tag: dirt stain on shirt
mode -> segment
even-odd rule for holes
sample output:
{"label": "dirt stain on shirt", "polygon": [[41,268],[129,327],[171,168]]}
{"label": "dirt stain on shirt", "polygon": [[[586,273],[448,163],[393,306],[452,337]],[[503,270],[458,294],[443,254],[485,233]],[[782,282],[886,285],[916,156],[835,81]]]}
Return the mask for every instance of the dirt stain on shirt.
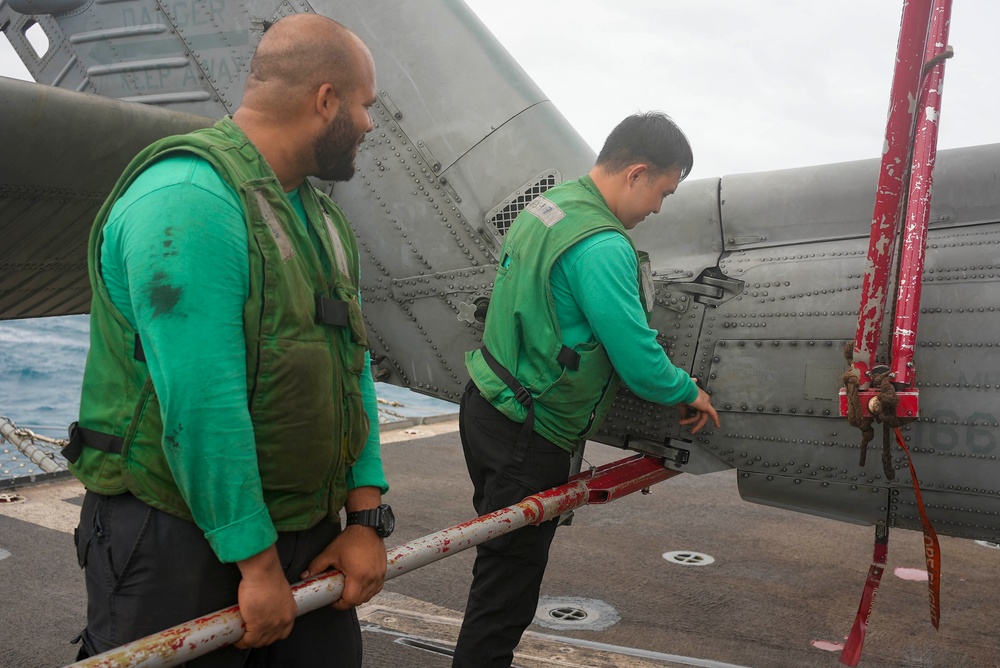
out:
{"label": "dirt stain on shirt", "polygon": [[155,318],[172,312],[178,303],[183,292],[183,288],[173,285],[168,282],[168,275],[164,272],[158,272],[154,274],[151,282],[147,288],[150,306],[153,308],[153,317]]}
{"label": "dirt stain on shirt", "polygon": [[164,443],[173,448],[179,448],[180,446],[179,438],[183,430],[183,425],[179,422],[174,429],[169,434],[164,437]]}

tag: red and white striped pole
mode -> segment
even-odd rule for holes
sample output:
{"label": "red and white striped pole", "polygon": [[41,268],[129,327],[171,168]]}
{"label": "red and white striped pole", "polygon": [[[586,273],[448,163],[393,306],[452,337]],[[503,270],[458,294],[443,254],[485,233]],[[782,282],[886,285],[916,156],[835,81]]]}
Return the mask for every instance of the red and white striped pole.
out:
{"label": "red and white striped pole", "polygon": [[[538,524],[585,505],[606,503],[677,475],[679,471],[664,468],[661,458],[638,455],[575,476],[566,484],[528,497],[519,503],[458,525],[420,538],[388,551],[386,581],[527,525]],[[238,606],[233,606],[154,634],[73,664],[69,668],[167,668],[193,659],[238,641],[244,633],[244,625]],[[345,577],[337,571],[330,571],[293,585],[292,590],[300,615],[331,604],[341,597]]]}

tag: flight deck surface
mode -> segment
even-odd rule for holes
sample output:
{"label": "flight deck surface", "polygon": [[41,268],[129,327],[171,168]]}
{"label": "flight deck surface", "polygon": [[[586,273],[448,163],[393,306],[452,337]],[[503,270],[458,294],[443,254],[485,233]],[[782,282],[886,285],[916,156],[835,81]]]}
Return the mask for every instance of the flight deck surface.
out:
{"label": "flight deck surface", "polygon": [[[736,489],[736,470],[704,476],[682,475],[652,487],[648,495],[636,494],[607,504],[578,509],[571,526],[559,528],[541,593],[540,613],[520,646],[514,665],[529,668],[564,666],[627,668],[677,666],[776,668],[839,667],[837,644],[842,644],[853,622],[871,558],[874,529],[743,502]],[[877,596],[860,667],[1000,667],[1000,638],[995,621],[1000,611],[1000,549],[942,536],[941,630],[935,631],[930,622],[926,581],[918,579],[923,569],[923,538],[918,532],[890,531],[888,566]],[[0,665],[12,668],[47,668],[71,663],[76,649],[68,643],[83,627],[86,605],[82,577],[71,542],[83,489],[73,480],[64,480],[8,491],[24,497],[24,503],[0,505]],[[457,635],[471,577],[474,551],[468,550],[389,581],[380,595],[359,610],[365,639],[366,668],[444,668],[451,664],[446,652]],[[387,542],[391,548],[472,518],[471,493],[455,421],[384,432],[382,451],[398,528]],[[630,454],[602,445],[589,443],[585,457],[595,467]],[[673,562],[663,558],[666,553],[682,553]]]}

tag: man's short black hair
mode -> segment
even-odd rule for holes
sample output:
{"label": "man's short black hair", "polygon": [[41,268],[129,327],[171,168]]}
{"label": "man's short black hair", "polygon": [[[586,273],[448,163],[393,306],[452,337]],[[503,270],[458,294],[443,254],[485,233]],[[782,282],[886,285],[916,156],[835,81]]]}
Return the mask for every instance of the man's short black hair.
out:
{"label": "man's short black hair", "polygon": [[659,171],[680,168],[682,180],[689,174],[693,166],[693,153],[687,138],[673,120],[662,112],[652,111],[632,115],[624,119],[608,136],[597,160],[597,164],[610,174],[617,174],[631,165],[641,163],[649,164]]}

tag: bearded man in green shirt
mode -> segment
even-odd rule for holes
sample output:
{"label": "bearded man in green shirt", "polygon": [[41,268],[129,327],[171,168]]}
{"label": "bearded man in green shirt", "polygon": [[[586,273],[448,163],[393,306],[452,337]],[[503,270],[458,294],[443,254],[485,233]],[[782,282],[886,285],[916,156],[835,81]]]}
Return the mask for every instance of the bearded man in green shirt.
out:
{"label": "bearded man in green shirt", "polygon": [[[667,115],[654,112],[628,117],[611,132],[591,172],[575,181],[559,184],[531,202],[513,223],[505,238],[481,348],[467,354],[466,365],[471,377],[461,402],[460,431],[467,465],[474,487],[473,505],[481,516],[568,481],[570,457],[604,420],[621,381],[642,399],[681,407],[681,423],[697,433],[711,420],[721,426],[708,396],[686,372],[671,363],[647,321],[654,302],[648,257],[635,249],[626,231],[660,209],[662,202],[690,172],[694,159],[686,137]],[[515,531],[478,546],[473,579],[452,668],[508,668],[522,633],[533,617],[557,519]]]}
{"label": "bearded man in green shirt", "polygon": [[[379,449],[377,409],[359,293],[359,259],[356,241],[340,208],[308,183],[307,176],[342,181],[352,177],[357,148],[374,126],[368,110],[376,101],[375,69],[370,52],[358,37],[329,18],[305,13],[282,19],[267,29],[253,57],[241,107],[213,127],[156,142],[130,163],[97,217],[89,244],[92,289],[91,342],[84,378],[80,417],[65,451],[72,471],[87,486],[77,537],[77,552],[87,580],[88,616],[80,659],[239,602],[246,629],[238,643],[186,664],[193,666],[361,666],[361,636],[354,608],[380,591],[386,570],[384,538],[391,530],[391,510],[380,502],[386,486]],[[334,566],[347,576],[341,600],[297,619],[290,583]],[[341,531],[339,511],[346,506],[349,525]]]}

